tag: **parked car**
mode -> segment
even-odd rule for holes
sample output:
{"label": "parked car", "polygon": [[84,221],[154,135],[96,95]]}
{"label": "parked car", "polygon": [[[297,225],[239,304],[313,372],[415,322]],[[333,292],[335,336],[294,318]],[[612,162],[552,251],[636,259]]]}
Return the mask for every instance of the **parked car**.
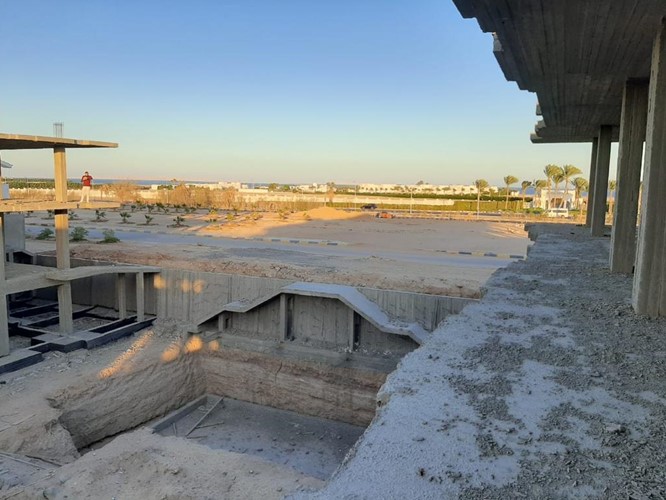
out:
{"label": "parked car", "polygon": [[570,216],[569,211],[567,208],[550,208],[546,213],[547,217],[558,217],[567,218]]}
{"label": "parked car", "polygon": [[361,209],[364,210],[375,210],[377,209],[377,205],[373,203],[369,203],[371,204],[366,204],[361,206]]}

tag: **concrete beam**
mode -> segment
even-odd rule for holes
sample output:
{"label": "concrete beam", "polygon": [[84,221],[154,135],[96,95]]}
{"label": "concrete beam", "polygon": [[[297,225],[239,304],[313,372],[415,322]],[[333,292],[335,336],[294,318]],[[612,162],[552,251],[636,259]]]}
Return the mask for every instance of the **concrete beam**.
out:
{"label": "concrete beam", "polygon": [[596,137],[592,141],[591,159],[588,190],[586,214],[586,227],[591,227],[592,216],[592,212],[591,208],[594,198],[593,189],[596,176],[596,168],[598,148],[598,138]]}
{"label": "concrete beam", "polygon": [[605,231],[605,222],[608,186],[612,133],[612,126],[603,124],[600,128],[597,155],[593,193],[592,206],[587,208],[592,212],[591,221],[591,234],[594,236],[603,236]]}
{"label": "concrete beam", "polygon": [[636,229],[640,184],[640,180],[647,120],[649,81],[641,82],[628,82],[624,88],[617,175],[617,197],[614,217],[610,255],[610,266],[611,272],[624,273],[632,273],[634,267],[636,243]]}
{"label": "concrete beam", "polygon": [[666,316],[666,294],[664,290],[666,267],[666,246],[664,214],[666,211],[666,171],[663,167],[666,162],[666,20],[662,19],[660,28],[653,47],[651,75],[649,93],[642,203],[641,208],[641,222],[637,247],[636,260],[632,297],[633,306],[637,313],[644,314],[654,317]]}

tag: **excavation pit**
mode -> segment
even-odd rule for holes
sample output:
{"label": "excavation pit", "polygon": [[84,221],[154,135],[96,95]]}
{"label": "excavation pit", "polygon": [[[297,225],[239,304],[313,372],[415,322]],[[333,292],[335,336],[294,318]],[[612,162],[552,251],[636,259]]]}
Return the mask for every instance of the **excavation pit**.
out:
{"label": "excavation pit", "polygon": [[364,431],[363,427],[305,415],[228,398],[213,396],[204,396],[153,425],[154,431],[164,436],[174,436],[195,441],[211,448],[252,455],[267,461],[290,467],[310,476],[325,480],[329,478]]}

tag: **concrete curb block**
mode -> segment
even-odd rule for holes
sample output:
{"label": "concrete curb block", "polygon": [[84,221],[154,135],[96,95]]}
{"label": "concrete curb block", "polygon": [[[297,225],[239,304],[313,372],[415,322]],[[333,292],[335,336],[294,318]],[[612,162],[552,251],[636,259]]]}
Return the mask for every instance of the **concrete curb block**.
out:
{"label": "concrete curb block", "polygon": [[489,252],[457,251],[441,250],[437,250],[438,253],[442,253],[450,255],[462,255],[480,257],[488,257],[506,259],[524,260],[526,257],[523,255],[512,254],[502,253]]}

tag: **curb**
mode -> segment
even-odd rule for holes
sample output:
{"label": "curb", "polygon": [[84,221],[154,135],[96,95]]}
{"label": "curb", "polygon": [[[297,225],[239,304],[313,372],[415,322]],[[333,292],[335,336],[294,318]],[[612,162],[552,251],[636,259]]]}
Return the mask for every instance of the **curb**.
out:
{"label": "curb", "polygon": [[526,257],[523,255],[502,253],[488,252],[457,251],[441,250],[437,250],[437,252],[452,255],[462,255],[480,257],[488,257],[505,259],[524,260]]}

